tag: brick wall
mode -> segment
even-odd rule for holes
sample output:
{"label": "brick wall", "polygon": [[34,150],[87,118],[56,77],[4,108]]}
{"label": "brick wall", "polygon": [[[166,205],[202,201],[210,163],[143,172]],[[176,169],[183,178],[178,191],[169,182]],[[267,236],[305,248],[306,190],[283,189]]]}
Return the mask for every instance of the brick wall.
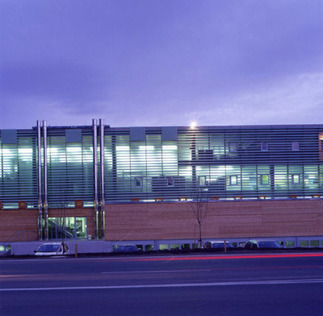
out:
{"label": "brick wall", "polygon": [[[228,202],[216,201],[208,203],[206,210],[206,215],[202,229],[202,238],[235,238],[289,236],[312,236],[316,235],[323,236],[323,199],[313,199],[311,200],[255,201],[236,201]],[[180,202],[176,203],[144,203],[105,205],[106,220],[105,239],[114,241],[123,240],[151,240],[174,239],[198,239],[198,224],[193,212],[197,204],[189,202]],[[0,241],[28,241],[37,240],[37,224],[38,210],[0,210]],[[90,208],[79,208],[63,210],[55,209],[49,210],[49,217],[87,217],[87,223],[88,235],[94,236],[94,211]]]}
{"label": "brick wall", "polygon": [[0,210],[0,241],[6,242],[21,241],[30,241],[37,240],[37,224],[38,210]]}
{"label": "brick wall", "polygon": [[[219,238],[289,236],[300,236],[323,235],[323,200],[316,200],[255,201],[237,201],[227,202],[217,201],[209,203],[206,209],[206,215],[202,229],[202,238]],[[161,203],[106,205],[106,223],[105,240],[140,240],[151,239],[155,240],[164,239],[198,239],[198,224],[193,212],[197,204],[188,202],[179,203]]]}

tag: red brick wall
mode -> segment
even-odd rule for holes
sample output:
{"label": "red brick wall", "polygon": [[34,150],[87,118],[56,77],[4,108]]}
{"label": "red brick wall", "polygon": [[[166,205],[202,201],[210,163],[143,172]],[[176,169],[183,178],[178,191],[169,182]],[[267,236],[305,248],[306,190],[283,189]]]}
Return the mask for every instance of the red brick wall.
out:
{"label": "red brick wall", "polygon": [[[236,201],[228,202],[216,201],[208,203],[202,231],[202,238],[229,238],[291,236],[300,236],[323,235],[323,199],[314,199],[312,200],[256,201]],[[188,239],[198,239],[198,225],[193,213],[196,203],[184,202],[176,203],[144,203],[105,205],[106,222],[105,235],[106,240],[137,240]],[[37,224],[38,210],[0,210],[0,241],[24,241],[37,239]],[[78,209],[67,209],[63,211],[58,209],[49,209],[49,217],[73,216],[87,217],[88,234],[94,236],[94,211],[90,208],[82,208]]]}
{"label": "red brick wall", "polygon": [[[256,201],[237,201],[227,202],[217,201],[209,203],[207,208],[202,231],[202,238],[222,238],[288,236],[300,236],[323,235],[323,200],[316,200]],[[180,203],[159,203],[106,205],[106,223],[105,240],[111,240],[180,239],[198,239],[198,225],[193,213],[196,203],[182,202]]]}
{"label": "red brick wall", "polygon": [[0,241],[6,242],[21,241],[28,241],[37,240],[37,224],[38,210],[0,210]]}

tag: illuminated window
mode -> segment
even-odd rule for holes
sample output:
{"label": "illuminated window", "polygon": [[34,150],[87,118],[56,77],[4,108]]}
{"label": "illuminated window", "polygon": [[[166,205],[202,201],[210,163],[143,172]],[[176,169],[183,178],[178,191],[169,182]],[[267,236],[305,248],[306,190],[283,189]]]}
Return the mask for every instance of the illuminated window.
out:
{"label": "illuminated window", "polygon": [[267,174],[263,174],[265,175],[261,175],[260,178],[260,184],[263,185],[269,185],[269,175]]}
{"label": "illuminated window", "polygon": [[[48,235],[49,239],[62,239],[66,238],[73,239],[78,239],[87,238],[87,217],[49,217],[48,220]],[[45,222],[42,222],[43,227],[44,226]]]}
{"label": "illuminated window", "polygon": [[205,185],[206,183],[206,176],[200,176],[199,179],[199,184],[201,185]]}
{"label": "illuminated window", "polygon": [[293,142],[292,143],[292,151],[299,151],[299,142],[295,141]]}
{"label": "illuminated window", "polygon": [[231,175],[230,178],[230,185],[237,185],[238,183],[238,177],[235,175]]}
{"label": "illuminated window", "polygon": [[300,182],[300,175],[298,174],[293,174],[292,177],[292,183],[295,184],[299,184]]}
{"label": "illuminated window", "polygon": [[261,145],[261,151],[268,151],[269,145],[268,147],[268,142],[262,142]]}

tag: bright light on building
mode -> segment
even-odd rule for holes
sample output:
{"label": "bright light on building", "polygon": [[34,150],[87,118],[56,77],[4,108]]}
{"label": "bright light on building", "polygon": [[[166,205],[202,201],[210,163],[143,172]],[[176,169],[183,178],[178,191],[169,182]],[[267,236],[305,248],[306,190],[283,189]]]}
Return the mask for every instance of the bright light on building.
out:
{"label": "bright light on building", "polygon": [[195,129],[197,126],[197,122],[196,121],[192,121],[190,124],[190,128],[193,129]]}

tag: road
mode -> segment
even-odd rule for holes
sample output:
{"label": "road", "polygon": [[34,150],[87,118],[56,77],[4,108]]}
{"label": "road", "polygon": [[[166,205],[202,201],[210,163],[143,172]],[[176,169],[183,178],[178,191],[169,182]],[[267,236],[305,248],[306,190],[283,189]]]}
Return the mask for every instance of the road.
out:
{"label": "road", "polygon": [[0,315],[146,315],[312,315],[322,315],[323,293],[323,253],[291,254],[280,254],[211,255],[130,257],[80,258],[68,258],[0,260]]}

